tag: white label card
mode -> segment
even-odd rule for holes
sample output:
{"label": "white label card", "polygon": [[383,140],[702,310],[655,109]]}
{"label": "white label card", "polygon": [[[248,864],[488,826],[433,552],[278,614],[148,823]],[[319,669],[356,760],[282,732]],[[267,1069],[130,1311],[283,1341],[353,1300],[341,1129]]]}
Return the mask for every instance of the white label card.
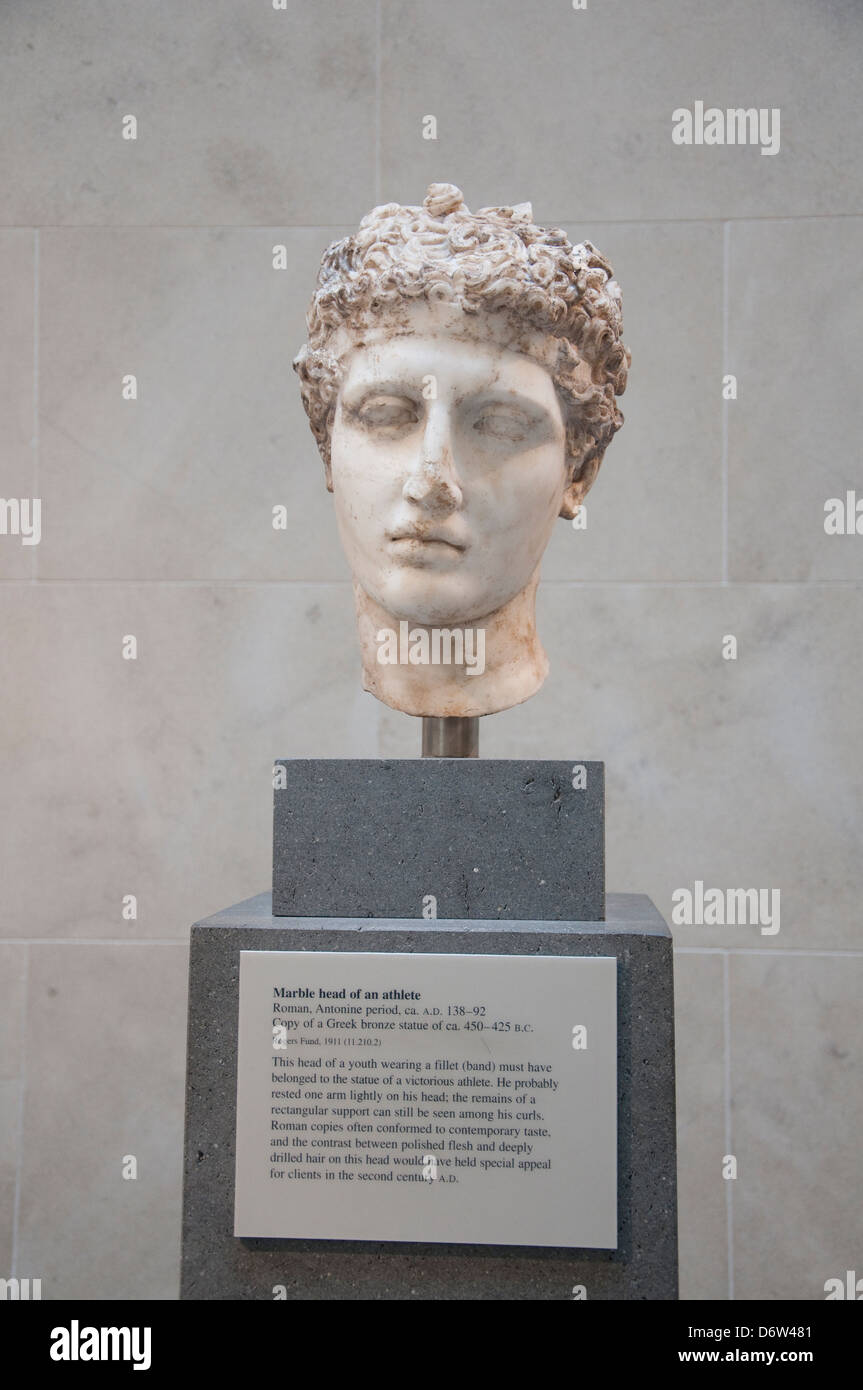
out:
{"label": "white label card", "polygon": [[617,1248],[617,1163],[616,958],[299,951],[240,952],[235,1227],[236,1236]]}

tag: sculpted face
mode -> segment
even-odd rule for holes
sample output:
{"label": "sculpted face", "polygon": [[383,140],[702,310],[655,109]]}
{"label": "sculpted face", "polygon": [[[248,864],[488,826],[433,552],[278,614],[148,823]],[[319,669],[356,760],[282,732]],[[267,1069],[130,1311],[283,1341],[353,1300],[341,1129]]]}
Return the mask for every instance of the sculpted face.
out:
{"label": "sculpted face", "polygon": [[537,570],[567,489],[564,419],[550,372],[533,358],[497,343],[487,316],[446,315],[419,306],[400,318],[399,324],[349,351],[332,427],[330,477],[342,543],[358,585],[392,617],[430,624],[472,623],[500,609],[525,588]]}
{"label": "sculpted face", "polygon": [[518,705],[540,689],[549,665],[536,630],[535,602],[542,557],[557,517],[573,518],[592,484],[608,444],[623,420],[615,400],[625,388],[630,355],[623,344],[620,291],[609,264],[590,241],[572,245],[563,230],[536,224],[529,203],[470,211],[454,184],[432,184],[420,206],[381,205],[362,219],[356,232],[331,244],[324,253],[307,319],[308,339],[294,360],[303,400],[334,498],[341,543],[351,566],[364,688],[392,708],[431,718],[474,718]]}

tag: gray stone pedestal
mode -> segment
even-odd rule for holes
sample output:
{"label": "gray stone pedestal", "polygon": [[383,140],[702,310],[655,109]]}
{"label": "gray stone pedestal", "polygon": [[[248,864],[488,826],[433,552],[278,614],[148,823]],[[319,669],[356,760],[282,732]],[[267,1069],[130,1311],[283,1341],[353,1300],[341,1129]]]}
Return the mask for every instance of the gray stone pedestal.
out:
{"label": "gray stone pedestal", "polygon": [[[289,1299],[571,1300],[582,1286],[588,1300],[677,1298],[676,1188],[672,944],[669,930],[647,897],[610,894],[604,922],[386,919],[272,916],[270,894],[261,895],[193,926],[191,940],[182,1273],[183,1299],[273,1299],[275,1286],[284,1286]],[[298,950],[616,956],[618,963],[618,1249],[611,1251],[523,1247],[298,1240],[246,1240],[233,1237],[233,1223],[239,954],[241,950]]]}
{"label": "gray stone pedestal", "polygon": [[395,760],[280,759],[274,795],[273,912],[278,916],[332,916],[408,918],[421,916],[424,898],[434,897],[438,918],[561,921],[601,921],[604,917],[604,765],[598,762],[443,759]]}

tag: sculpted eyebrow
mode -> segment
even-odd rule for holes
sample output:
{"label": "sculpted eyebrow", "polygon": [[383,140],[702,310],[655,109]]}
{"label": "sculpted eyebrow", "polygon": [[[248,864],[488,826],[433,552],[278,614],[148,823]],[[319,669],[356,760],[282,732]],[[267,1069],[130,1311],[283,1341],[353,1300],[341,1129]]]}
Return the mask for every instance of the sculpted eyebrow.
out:
{"label": "sculpted eyebrow", "polygon": [[421,392],[406,382],[401,382],[393,380],[384,380],[375,382],[365,382],[345,391],[345,401],[356,408],[370,398],[389,395],[402,397],[415,401],[420,398]]}
{"label": "sculpted eyebrow", "polygon": [[512,392],[499,388],[490,388],[467,394],[460,399],[460,404],[465,403],[481,407],[488,406],[508,406],[520,410],[533,419],[548,414],[546,406],[529,397],[517,392]]}

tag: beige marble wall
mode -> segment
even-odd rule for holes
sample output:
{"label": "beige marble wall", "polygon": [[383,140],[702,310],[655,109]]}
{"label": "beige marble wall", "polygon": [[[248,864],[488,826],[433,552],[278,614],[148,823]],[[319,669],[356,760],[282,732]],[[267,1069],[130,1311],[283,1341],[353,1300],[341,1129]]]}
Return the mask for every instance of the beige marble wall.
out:
{"label": "beige marble wall", "polygon": [[[667,917],[679,886],[780,888],[782,928],[676,926],[682,1296],[821,1299],[825,1280],[861,1265],[860,850],[863,537],[824,535],[823,501],[862,486],[860,378],[863,342],[858,76],[863,13],[854,0],[738,0],[693,6],[684,25],[677,0],[591,0],[583,12],[560,0],[332,1],[326,8],[219,0],[198,6],[130,0],[17,0],[0,8],[0,91],[9,110],[0,155],[0,494],[43,498],[41,545],[0,535],[0,626],[3,656],[0,956],[0,1273],[43,1279],[43,1297],[175,1298],[177,1290],[187,935],[189,922],[267,886],[273,756],[416,756],[418,725],[360,693],[351,596],[330,507],[290,366],[318,253],[379,200],[419,201],[430,180],[456,181],[472,206],[531,198],[538,218],[597,241],[619,274],[633,363],[623,431],[610,448],[580,533],[562,522],[548,554],[538,616],[553,671],[536,700],[485,722],[486,756],[603,758],[608,768],[608,886],[650,893]],[[670,111],[696,101],[781,108],[782,149],[674,147]],[[119,138],[124,114],[138,115],[138,141]],[[722,374],[737,375],[738,399],[722,402]],[[120,381],[138,375],[139,400],[121,400]],[[287,246],[289,270],[271,269],[273,245]],[[288,507],[288,531],[272,530],[271,508]],[[738,660],[722,660],[725,635],[738,637]],[[120,656],[126,634],[138,637],[137,661]],[[724,1155],[737,1156],[738,1178],[722,1180]],[[137,895],[137,920],[122,918],[125,894]],[[137,1181],[121,1176],[127,1154],[138,1157]],[[437,117],[437,141],[422,139],[425,116]]]}

